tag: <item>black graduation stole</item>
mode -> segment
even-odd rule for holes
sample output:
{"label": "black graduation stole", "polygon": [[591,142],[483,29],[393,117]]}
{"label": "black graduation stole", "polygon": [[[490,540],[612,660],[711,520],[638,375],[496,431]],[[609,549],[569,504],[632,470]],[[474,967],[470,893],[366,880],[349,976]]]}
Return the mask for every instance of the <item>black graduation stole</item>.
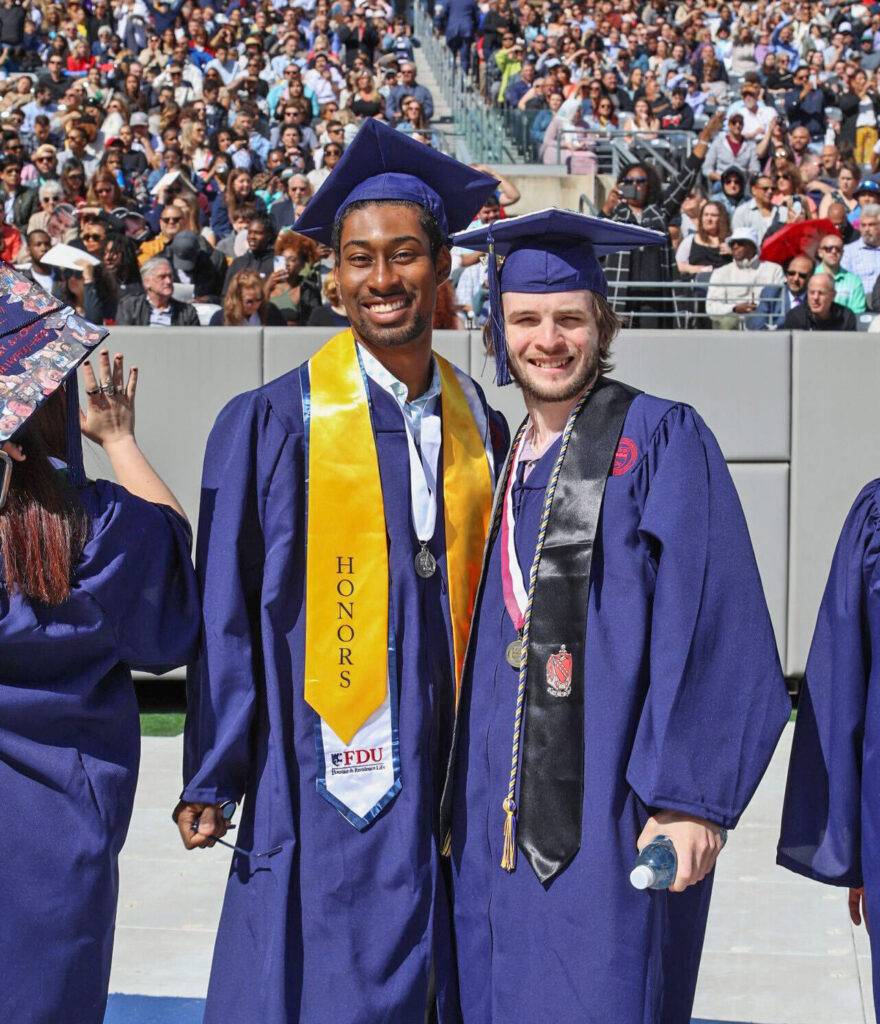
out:
{"label": "black graduation stole", "polygon": [[[523,631],[526,656],[521,673],[514,733],[510,791],[503,804],[506,815],[504,868],[515,869],[514,839],[542,883],[550,883],[576,855],[581,841],[584,780],[585,642],[592,558],[607,479],[611,471],[627,412],[639,390],[600,376],[588,398],[578,406],[564,434],[559,459],[548,489],[532,574],[535,578]],[[503,512],[503,499],[513,460],[512,449],[499,487],[492,528],[485,552],[478,601],[482,595],[491,550]],[[451,818],[452,780],[459,728],[457,721],[441,809],[441,835],[448,835]],[[519,806],[513,802],[519,775]]]}

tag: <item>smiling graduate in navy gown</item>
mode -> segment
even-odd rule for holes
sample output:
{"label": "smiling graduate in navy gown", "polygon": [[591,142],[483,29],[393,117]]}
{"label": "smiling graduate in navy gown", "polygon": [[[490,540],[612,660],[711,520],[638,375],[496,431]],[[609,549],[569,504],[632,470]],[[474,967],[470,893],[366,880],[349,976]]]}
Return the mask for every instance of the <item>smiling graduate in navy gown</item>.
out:
{"label": "smiling graduate in navy gown", "polygon": [[880,772],[878,766],[880,739],[880,677],[880,480],[873,480],[860,491],[844,523],[835,552],[819,613],[800,693],[783,812],[777,860],[781,866],[819,882],[849,888],[850,916],[855,924],[871,924],[874,1004],[880,1016],[880,883]]}
{"label": "smiling graduate in navy gown", "polygon": [[[500,479],[462,686],[453,763],[443,803],[454,868],[454,910],[462,1008],[467,1024],[610,1024],[685,1024],[689,1022],[721,829],[733,829],[760,780],[791,708],[741,506],[717,442],[696,411],[685,404],[642,394],[607,377],[609,346],[616,328],[598,255],[661,242],[656,232],[551,210],[458,235],[456,245],[490,252],[492,336],[500,385],[516,379],[529,410]],[[637,891],[628,880],[638,849],[662,833],[674,840],[679,868],[671,891]]]}
{"label": "smiling graduate in navy gown", "polygon": [[406,1024],[460,1020],[448,901],[438,843],[440,793],[450,746],[457,687],[489,513],[496,464],[507,450],[508,433],[471,379],[431,352],[431,322],[437,287],[449,273],[448,229],[468,223],[496,182],[374,122],[366,124],[295,227],[337,249],[337,284],[352,324],[297,370],[229,404],[214,426],[205,460],[197,561],[204,599],[204,641],[198,665],[191,672],[186,734],[185,786],[177,820],[187,846],[206,845],[224,834],[224,817],[244,798],[212,968],[205,1020],[241,1024]]}
{"label": "smiling graduate in navy gown", "polygon": [[141,731],[130,667],[162,672],[191,659],[200,625],[197,586],[189,555],[190,531],[180,506],[140,453],[133,434],[136,371],[124,382],[122,358],[100,354],[100,387],[88,363],[83,371],[89,396],[81,429],[106,449],[118,482],[87,481],[83,472],[76,369],[106,334],[0,264],[0,770],[0,791],[4,815],[0,943],[0,1020],[13,1024],[102,1024],[109,982],[118,886],[117,862],[133,809]]}

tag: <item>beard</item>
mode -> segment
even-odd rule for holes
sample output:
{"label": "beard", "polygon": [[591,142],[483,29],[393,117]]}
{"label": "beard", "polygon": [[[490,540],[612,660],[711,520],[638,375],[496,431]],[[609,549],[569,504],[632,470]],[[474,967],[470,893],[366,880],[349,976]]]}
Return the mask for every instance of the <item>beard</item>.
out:
{"label": "beard", "polygon": [[366,317],[359,316],[351,323],[357,337],[364,343],[381,348],[402,347],[416,340],[430,328],[430,320],[421,313],[416,313],[410,322],[398,326],[384,327],[379,327],[368,321]]}
{"label": "beard", "polygon": [[528,362],[519,363],[508,357],[508,363],[511,375],[521,389],[525,398],[539,403],[568,402],[580,395],[595,378],[598,372],[600,357],[598,345],[591,345],[589,349],[583,352],[580,363],[568,379],[557,384],[550,382],[536,382],[530,379],[528,372]]}

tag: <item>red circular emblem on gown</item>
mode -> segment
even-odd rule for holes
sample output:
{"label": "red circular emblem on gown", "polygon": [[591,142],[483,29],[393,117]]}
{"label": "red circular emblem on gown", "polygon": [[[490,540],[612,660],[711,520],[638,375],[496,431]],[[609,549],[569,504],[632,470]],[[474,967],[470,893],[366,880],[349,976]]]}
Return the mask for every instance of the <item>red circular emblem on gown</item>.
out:
{"label": "red circular emblem on gown", "polygon": [[613,476],[619,476],[628,472],[634,464],[638,455],[638,450],[636,445],[630,438],[621,438],[615,454],[614,463],[612,473]]}

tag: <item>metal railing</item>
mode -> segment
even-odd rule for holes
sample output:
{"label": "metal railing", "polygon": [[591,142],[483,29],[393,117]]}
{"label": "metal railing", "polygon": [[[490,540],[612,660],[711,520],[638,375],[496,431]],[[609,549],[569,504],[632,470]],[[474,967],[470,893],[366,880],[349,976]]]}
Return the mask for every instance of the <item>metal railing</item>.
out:
{"label": "metal railing", "polygon": [[521,162],[522,156],[507,134],[504,120],[499,111],[488,105],[474,82],[455,64],[443,40],[435,37],[432,20],[422,5],[417,2],[412,7],[414,33],[420,39],[422,52],[430,64],[440,90],[450,109],[459,135],[462,139],[472,161],[480,163],[500,163]]}
{"label": "metal railing", "polygon": [[578,213],[585,214],[595,217],[600,216],[600,210],[590,198],[590,197],[583,193],[579,196]]}
{"label": "metal railing", "polygon": [[[704,329],[708,328],[748,330],[774,329],[782,326],[784,316],[783,285],[728,283],[709,284],[708,275],[701,275],[699,279],[660,282],[652,281],[608,281],[608,300],[626,328],[647,327],[664,330]],[[480,323],[487,309],[488,289],[484,285],[474,293],[471,302],[475,323]],[[757,309],[747,312],[735,312],[733,306],[752,300]],[[714,307],[712,312],[707,312],[707,293],[711,287],[713,299],[723,308]]]}
{"label": "metal railing", "polygon": [[[618,176],[624,167],[640,159],[649,159],[663,173],[668,176],[679,174],[697,139],[696,135],[672,129],[640,132],[617,129],[599,132],[584,128],[562,129],[557,135],[555,148],[556,164],[562,164],[574,153],[581,152],[591,154],[596,158],[597,173]],[[566,145],[566,140],[570,140],[577,145]]]}
{"label": "metal railing", "polygon": [[[784,286],[759,282],[754,284],[710,282],[710,274],[702,274],[691,280],[677,279],[673,281],[608,281],[608,300],[626,327],[657,326],[662,328],[691,329],[710,326],[721,329],[759,330],[781,328],[785,313]],[[756,308],[737,312],[733,307],[750,302]]]}

